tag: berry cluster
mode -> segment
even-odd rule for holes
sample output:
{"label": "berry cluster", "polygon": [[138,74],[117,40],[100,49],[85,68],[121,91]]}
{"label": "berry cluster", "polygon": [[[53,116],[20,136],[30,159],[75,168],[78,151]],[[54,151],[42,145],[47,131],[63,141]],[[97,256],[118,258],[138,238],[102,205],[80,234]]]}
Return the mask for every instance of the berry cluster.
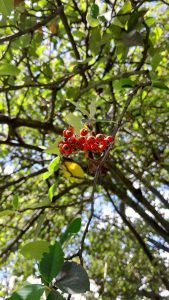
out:
{"label": "berry cluster", "polygon": [[65,155],[69,155],[76,151],[80,150],[85,151],[91,151],[95,153],[101,153],[106,150],[106,149],[110,144],[113,140],[113,136],[106,136],[102,134],[97,134],[96,136],[88,134],[88,130],[86,128],[82,128],[80,131],[80,136],[75,135],[74,133],[74,129],[75,128],[71,127],[70,128],[63,130],[63,134],[64,140],[59,142],[58,145],[61,154]]}

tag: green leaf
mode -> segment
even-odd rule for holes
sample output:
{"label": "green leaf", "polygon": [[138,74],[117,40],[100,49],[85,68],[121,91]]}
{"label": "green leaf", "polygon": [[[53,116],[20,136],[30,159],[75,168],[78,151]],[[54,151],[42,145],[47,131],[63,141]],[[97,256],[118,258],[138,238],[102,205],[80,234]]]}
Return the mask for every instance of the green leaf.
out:
{"label": "green leaf", "polygon": [[162,81],[158,80],[154,80],[153,82],[152,80],[152,87],[153,87],[164,90],[168,91],[169,89]]}
{"label": "green leaf", "polygon": [[130,88],[135,86],[135,83],[129,78],[123,78],[119,80],[115,80],[113,83],[113,87],[117,90],[118,90],[122,88]]}
{"label": "green leaf", "polygon": [[48,193],[48,195],[51,202],[52,200],[57,187],[57,183],[55,183],[49,188]]}
{"label": "green leaf", "polygon": [[60,158],[60,156],[57,156],[57,157],[53,159],[51,163],[49,164],[48,169],[50,173],[53,173],[58,170],[59,166]]}
{"label": "green leaf", "polygon": [[128,21],[127,30],[130,31],[138,27],[138,25],[140,25],[144,20],[144,18],[143,18],[147,11],[146,9],[142,9],[144,10],[136,11],[133,13],[131,15]]}
{"label": "green leaf", "polygon": [[155,36],[155,42],[156,42],[160,39],[162,34],[163,34],[163,29],[162,31],[161,27],[155,27],[153,31],[153,32]]}
{"label": "green leaf", "polygon": [[18,208],[19,200],[18,195],[17,194],[13,196],[12,204],[13,204],[14,209],[17,209]]}
{"label": "green leaf", "polygon": [[44,253],[42,260],[40,262],[39,266],[39,270],[42,276],[46,282],[50,283],[54,277],[58,274],[62,267],[64,260],[64,254],[61,247],[60,243],[56,241],[54,245],[52,245],[49,247],[49,251],[48,253]]}
{"label": "green leaf", "polygon": [[81,39],[85,37],[85,32],[80,30],[75,30],[74,32],[73,30],[73,35],[78,38]]}
{"label": "green leaf", "polygon": [[134,130],[138,130],[139,128],[139,124],[136,120],[133,124],[133,128]]}
{"label": "green leaf", "polygon": [[75,102],[75,101],[68,99],[66,99],[67,101],[71,103],[78,109],[79,109],[80,112],[84,115],[88,115],[89,117],[89,115],[88,111],[84,108],[78,103]]}
{"label": "green leaf", "polygon": [[54,143],[50,143],[48,147],[45,149],[44,148],[45,152],[46,152],[50,154],[55,154],[59,155],[60,153],[58,146],[58,142],[60,142],[63,138],[60,136],[58,136],[55,141]]}
{"label": "green leaf", "polygon": [[160,54],[160,53],[157,52],[157,54],[156,52],[152,59],[152,64],[153,70],[157,70],[156,69],[158,66],[162,58]]}
{"label": "green leaf", "polygon": [[73,220],[68,226],[66,230],[61,236],[60,240],[61,244],[62,244],[72,236],[76,234],[80,231],[81,227],[81,218],[77,218]]}
{"label": "green leaf", "polygon": [[50,206],[51,204],[52,203],[48,200],[45,200],[41,201],[39,203],[33,204],[28,207],[32,208],[40,208],[46,206]]}
{"label": "green leaf", "polygon": [[37,240],[37,241],[30,242],[23,246],[21,250],[21,254],[28,259],[33,259],[40,260],[42,257],[44,253],[49,251],[49,243],[46,241],[41,240]]}
{"label": "green leaf", "polygon": [[102,39],[101,38],[101,32],[99,27],[95,28],[94,27],[91,31],[91,33],[89,41],[89,48],[94,56],[98,54],[100,50],[101,46]]}
{"label": "green leaf", "polygon": [[113,24],[111,25],[116,26],[121,28],[125,27],[121,19],[121,17],[115,17],[113,20]]}
{"label": "green leaf", "polygon": [[119,14],[125,14],[131,12],[132,8],[132,5],[130,1],[126,1],[125,3],[118,13]]}
{"label": "green leaf", "polygon": [[40,215],[40,216],[37,221],[37,226],[34,233],[34,238],[35,240],[38,236],[40,232],[42,224],[43,224],[46,218],[45,212],[44,214]]}
{"label": "green leaf", "polygon": [[5,16],[9,16],[14,7],[13,2],[15,0],[0,0],[0,13],[1,13]]}
{"label": "green leaf", "polygon": [[63,300],[66,299],[62,297],[62,296],[58,291],[52,290],[47,297],[47,300]]}
{"label": "green leaf", "polygon": [[17,291],[13,293],[11,297],[6,299],[7,300],[40,300],[40,298],[42,295],[45,289],[46,288],[42,285],[38,284],[31,284],[23,287]]}
{"label": "green leaf", "polygon": [[97,27],[99,24],[99,20],[96,19],[91,17],[90,13],[88,13],[86,18],[88,23],[91,27]]}
{"label": "green leaf", "polygon": [[4,211],[0,211],[0,218],[2,218],[6,216],[8,216],[13,213],[15,213],[11,210],[2,210]]}
{"label": "green leaf", "polygon": [[126,59],[128,51],[128,48],[126,47],[122,44],[118,44],[116,47],[116,48],[115,52],[119,61],[122,61]]}
{"label": "green leaf", "polygon": [[96,113],[96,107],[95,100],[92,100],[89,106],[90,116],[91,118],[95,118],[94,117]]}
{"label": "green leaf", "polygon": [[20,71],[19,70],[16,66],[6,63],[2,63],[0,66],[0,75],[5,75],[3,76],[12,75],[18,75]]}
{"label": "green leaf", "polygon": [[120,39],[123,44],[127,47],[139,46],[140,44],[140,47],[143,43],[142,35],[138,32],[135,30],[133,30],[127,33],[124,33],[122,34]]}
{"label": "green leaf", "polygon": [[155,23],[156,19],[153,17],[148,17],[147,19],[146,17],[145,23],[149,26],[153,25]]}
{"label": "green leaf", "polygon": [[90,14],[91,17],[95,19],[97,19],[97,18],[99,14],[99,8],[97,4],[93,4],[91,7]]}
{"label": "green leaf", "polygon": [[78,134],[79,134],[80,129],[82,128],[81,117],[77,116],[72,113],[69,113],[66,118],[67,123],[73,126],[75,130],[75,133]]}
{"label": "green leaf", "polygon": [[58,288],[64,292],[71,294],[81,293],[85,293],[85,292],[90,290],[90,284],[89,279],[87,273],[81,265],[74,262],[65,262],[63,265],[61,270],[57,276],[55,280],[55,284]]}
{"label": "green leaf", "polygon": [[46,171],[48,172],[46,172],[43,174],[42,175],[43,180],[45,180],[49,178],[53,173]]}

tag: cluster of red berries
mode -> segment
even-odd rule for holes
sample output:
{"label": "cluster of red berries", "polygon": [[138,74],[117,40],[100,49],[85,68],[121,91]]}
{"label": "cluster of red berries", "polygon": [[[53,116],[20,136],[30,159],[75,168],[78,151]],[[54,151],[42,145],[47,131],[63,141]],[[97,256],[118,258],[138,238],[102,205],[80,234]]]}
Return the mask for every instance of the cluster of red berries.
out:
{"label": "cluster of red berries", "polygon": [[92,135],[88,135],[88,131],[85,127],[80,130],[80,136],[78,136],[74,134],[74,129],[75,128],[71,127],[70,128],[63,130],[63,132],[64,140],[59,142],[58,145],[61,154],[65,155],[69,155],[76,151],[80,150],[85,151],[91,151],[95,153],[101,153],[106,150],[106,149],[110,144],[113,140],[113,136],[106,136],[102,134],[97,134],[96,136]]}

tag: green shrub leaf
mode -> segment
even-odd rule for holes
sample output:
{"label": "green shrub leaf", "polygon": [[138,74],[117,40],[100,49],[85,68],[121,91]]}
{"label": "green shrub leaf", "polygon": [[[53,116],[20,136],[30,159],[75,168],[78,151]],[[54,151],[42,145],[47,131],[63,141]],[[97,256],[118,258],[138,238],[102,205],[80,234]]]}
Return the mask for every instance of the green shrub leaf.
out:
{"label": "green shrub leaf", "polygon": [[73,220],[68,226],[66,230],[61,236],[60,240],[61,244],[62,244],[72,236],[76,234],[80,231],[81,227],[81,218],[77,218]]}
{"label": "green shrub leaf", "polygon": [[19,70],[16,66],[6,63],[2,63],[0,66],[0,75],[7,75],[5,76],[12,75],[18,75],[20,71]]}
{"label": "green shrub leaf", "polygon": [[86,272],[82,266],[81,265],[74,262],[65,262],[62,267],[61,271],[59,273],[56,278],[55,284],[58,288],[64,292],[71,294],[85,293],[85,292],[90,290],[90,284],[88,276]]}
{"label": "green shrub leaf", "polygon": [[45,289],[46,288],[42,285],[38,284],[31,284],[23,287],[17,291],[13,293],[11,297],[6,299],[7,300],[40,300],[41,297]]}
{"label": "green shrub leaf", "polygon": [[44,254],[40,262],[39,266],[39,270],[42,276],[46,282],[50,283],[52,280],[59,272],[60,271],[64,261],[64,254],[60,245],[61,244],[56,241],[55,244],[50,246],[49,248],[49,252]]}
{"label": "green shrub leaf", "polygon": [[66,298],[63,298],[61,294],[57,291],[53,291],[55,290],[51,291],[47,297],[47,300],[63,300]]}
{"label": "green shrub leaf", "polygon": [[21,250],[21,254],[28,259],[33,259],[40,260],[42,257],[44,253],[49,251],[49,243],[46,241],[41,240],[37,240],[37,241],[30,242],[23,246]]}

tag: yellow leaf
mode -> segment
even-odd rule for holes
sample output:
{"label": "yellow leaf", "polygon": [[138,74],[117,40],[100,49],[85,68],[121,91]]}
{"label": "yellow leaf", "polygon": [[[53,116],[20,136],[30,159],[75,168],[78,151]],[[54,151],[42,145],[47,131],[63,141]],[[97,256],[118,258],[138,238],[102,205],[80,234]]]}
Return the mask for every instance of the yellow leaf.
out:
{"label": "yellow leaf", "polygon": [[80,165],[74,162],[69,161],[65,161],[62,165],[61,169],[63,176],[69,179],[70,181],[75,182],[81,182],[85,175],[84,171],[83,170]]}

